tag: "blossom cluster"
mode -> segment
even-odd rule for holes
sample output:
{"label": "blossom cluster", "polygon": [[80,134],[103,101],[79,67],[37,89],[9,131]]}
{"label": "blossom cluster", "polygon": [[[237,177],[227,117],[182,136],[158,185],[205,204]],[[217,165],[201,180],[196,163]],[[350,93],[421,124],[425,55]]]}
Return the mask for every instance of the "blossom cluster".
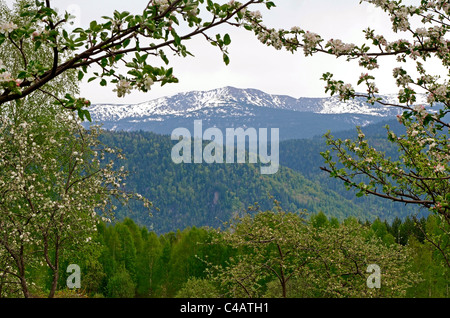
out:
{"label": "blossom cluster", "polygon": [[130,94],[132,89],[131,83],[128,81],[124,79],[123,79],[118,82],[116,87],[113,91],[117,92],[117,96],[119,97],[123,97],[127,94]]}
{"label": "blossom cluster", "polygon": [[330,52],[333,54],[337,56],[343,55],[350,54],[355,47],[355,46],[356,45],[352,44],[343,43],[342,40],[338,39],[330,39],[325,46],[330,48]]}
{"label": "blossom cluster", "polygon": [[170,6],[170,4],[169,0],[153,0],[153,4],[157,6],[158,6],[160,14],[166,11]]}
{"label": "blossom cluster", "polygon": [[18,28],[18,27],[15,23],[11,22],[5,22],[0,24],[0,33],[4,34],[8,34],[12,32]]}
{"label": "blossom cluster", "polygon": [[311,54],[316,51],[317,45],[323,41],[321,37],[317,34],[313,32],[307,31],[303,33],[303,39],[304,43],[303,48],[305,56]]}

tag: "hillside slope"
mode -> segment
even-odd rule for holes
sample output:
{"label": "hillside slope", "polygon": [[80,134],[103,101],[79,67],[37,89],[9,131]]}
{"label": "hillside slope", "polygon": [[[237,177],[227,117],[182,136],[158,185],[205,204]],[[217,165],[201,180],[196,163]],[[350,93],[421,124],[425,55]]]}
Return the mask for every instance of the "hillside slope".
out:
{"label": "hillside slope", "polygon": [[[285,209],[295,211],[306,209],[313,214],[322,211],[328,215],[342,219],[349,216],[354,216],[362,220],[383,216],[389,206],[380,206],[373,202],[355,202],[351,193],[346,193],[342,184],[333,184],[333,179],[323,175],[317,167],[316,171],[311,170],[306,178],[300,171],[307,169],[306,163],[315,163],[306,158],[307,155],[317,158],[318,144],[311,144],[311,149],[305,148],[297,153],[299,161],[304,163],[303,168],[292,166],[295,170],[281,166],[279,172],[273,175],[261,175],[258,164],[174,164],[170,157],[172,146],[176,143],[170,137],[147,132],[108,132],[102,137],[105,143],[122,149],[127,159],[123,163],[130,174],[127,183],[127,189],[136,191],[150,199],[159,210],[150,218],[139,205],[132,203],[126,208],[119,208],[117,214],[119,218],[130,217],[140,224],[152,228],[159,234],[191,226],[208,226],[217,227],[228,221],[233,214],[241,212],[256,201],[264,209],[272,207],[268,194],[279,200]],[[281,158],[288,166],[295,160],[291,160],[287,151],[281,146]],[[315,164],[320,166],[320,161],[316,160]],[[297,149],[289,145],[290,150]],[[299,141],[298,145],[305,146]],[[396,214],[392,210],[389,214]]]}

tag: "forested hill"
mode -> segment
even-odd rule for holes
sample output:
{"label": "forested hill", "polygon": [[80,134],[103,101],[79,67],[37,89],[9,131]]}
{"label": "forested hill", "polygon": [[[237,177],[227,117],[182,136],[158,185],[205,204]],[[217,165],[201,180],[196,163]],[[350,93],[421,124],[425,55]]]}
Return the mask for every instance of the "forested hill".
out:
{"label": "forested hill", "polygon": [[322,211],[329,216],[334,216],[341,220],[349,216],[354,216],[362,220],[372,220],[377,216],[384,218],[388,215],[392,217],[405,215],[398,206],[394,206],[388,202],[365,199],[355,200],[354,193],[346,192],[345,187],[322,173],[319,168],[321,162],[319,158],[323,140],[309,141],[289,141],[280,145],[280,159],[289,167],[280,167],[278,173],[271,175],[262,175],[257,164],[173,164],[171,157],[171,149],[176,142],[171,140],[169,136],[159,135],[149,132],[107,132],[102,138],[104,143],[121,149],[128,160],[121,162],[130,173],[127,182],[127,190],[136,191],[150,199],[159,210],[154,212],[151,218],[139,204],[131,203],[126,207],[119,207],[116,214],[119,219],[127,216],[133,219],[139,224],[151,228],[159,234],[192,226],[207,226],[218,227],[230,219],[233,213],[241,212],[257,201],[263,210],[272,207],[270,195],[277,199],[286,210],[297,211],[305,208],[312,213]]}
{"label": "forested hill", "polygon": [[[315,179],[319,178],[323,182],[327,182],[321,177],[326,177],[330,179],[326,173],[321,173],[320,168],[324,161],[320,153],[327,150],[326,139],[322,136],[316,136],[311,139],[293,139],[280,142],[280,163],[283,165],[299,172],[309,179]],[[387,141],[387,135],[386,124],[391,130],[397,134],[402,134],[404,130],[402,126],[395,120],[388,121],[367,125],[361,129],[368,139],[369,145],[373,145],[378,149],[385,152],[389,157],[396,158],[398,155],[397,149],[392,144]],[[340,131],[332,134],[335,138],[356,140],[358,134],[356,127],[345,131]],[[338,181],[337,182],[342,185],[342,182]]]}
{"label": "forested hill", "polygon": [[[319,170],[324,161],[320,153],[328,149],[324,136],[316,136],[315,138],[309,139],[296,139],[284,141],[280,143],[280,164],[302,174],[306,179],[315,181],[325,188],[336,192],[359,207],[363,207],[368,215],[376,215],[381,218],[390,222],[396,217],[402,218],[416,214],[423,216],[428,215],[428,211],[420,210],[414,205],[410,205],[406,206],[401,203],[389,201],[378,197],[370,196],[356,197],[356,192],[353,190],[347,190],[344,184],[341,180],[330,178],[329,174]],[[404,127],[395,120],[390,120],[370,125],[361,128],[366,136],[369,144],[379,150],[384,151],[387,157],[398,158],[398,152],[394,145],[387,141],[387,134],[386,125],[394,132],[399,135],[404,133]],[[346,139],[348,138],[354,140],[358,134],[355,127],[346,131],[337,132],[332,134],[335,138]]]}

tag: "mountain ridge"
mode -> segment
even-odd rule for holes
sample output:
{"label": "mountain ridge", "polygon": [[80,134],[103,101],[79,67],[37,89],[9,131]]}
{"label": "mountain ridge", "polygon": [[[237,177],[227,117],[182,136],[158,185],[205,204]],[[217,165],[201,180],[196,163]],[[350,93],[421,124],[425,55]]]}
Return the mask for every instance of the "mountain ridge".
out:
{"label": "mountain ridge", "polygon": [[[136,104],[97,104],[91,106],[90,111],[93,122],[101,123],[105,130],[116,131],[149,131],[159,134],[170,135],[174,129],[183,127],[192,130],[195,120],[202,120],[204,129],[214,127],[224,131],[228,128],[279,128],[279,140],[312,138],[318,135],[323,135],[329,131],[333,133],[357,126],[365,126],[396,118],[403,110],[397,107],[385,106],[378,103],[374,105],[368,104],[365,98],[360,97],[347,101],[340,101],[338,97],[306,97],[296,98],[286,95],[277,95],[269,94],[257,89],[244,89],[228,86],[211,90],[185,92]],[[387,103],[394,103],[395,96],[391,95],[380,96]],[[424,95],[420,95],[419,100],[423,99]],[[203,137],[198,134],[194,137]]]}
{"label": "mountain ridge", "polygon": [[[384,117],[395,116],[400,112],[397,108],[380,105],[369,105],[364,98],[357,98],[347,101],[339,101],[339,97],[303,97],[297,98],[286,95],[269,94],[254,88],[243,89],[230,86],[204,91],[189,91],[159,98],[136,104],[115,104],[101,103],[92,105],[91,110],[95,119],[101,121],[120,120],[126,118],[138,118],[144,116],[152,116],[165,115],[184,116],[188,113],[204,108],[225,107],[238,107],[242,105],[247,105],[277,109],[290,110],[301,112],[308,112],[320,114],[352,114],[371,115]],[[383,101],[392,102],[395,97],[391,95],[381,95]]]}

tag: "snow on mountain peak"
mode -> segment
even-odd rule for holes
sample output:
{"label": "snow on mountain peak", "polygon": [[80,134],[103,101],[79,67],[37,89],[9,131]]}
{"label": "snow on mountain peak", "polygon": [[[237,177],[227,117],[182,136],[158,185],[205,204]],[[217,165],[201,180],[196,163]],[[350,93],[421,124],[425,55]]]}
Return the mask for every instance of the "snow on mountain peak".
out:
{"label": "snow on mountain peak", "polygon": [[[212,108],[225,107],[229,107],[238,109],[246,106],[263,107],[296,111],[301,112],[309,112],[321,114],[357,114],[372,115],[384,117],[398,114],[399,110],[394,107],[379,105],[370,105],[362,98],[346,101],[340,101],[338,97],[314,98],[295,98],[284,95],[271,95],[256,89],[241,89],[228,86],[226,87],[205,91],[193,91],[160,98],[137,104],[125,105],[98,104],[91,106],[90,110],[93,118],[99,121],[117,121],[126,118],[154,117],[167,115],[178,116],[186,116],[190,113],[201,110],[206,110]],[[387,102],[393,102],[393,96],[383,96],[383,100]]]}

